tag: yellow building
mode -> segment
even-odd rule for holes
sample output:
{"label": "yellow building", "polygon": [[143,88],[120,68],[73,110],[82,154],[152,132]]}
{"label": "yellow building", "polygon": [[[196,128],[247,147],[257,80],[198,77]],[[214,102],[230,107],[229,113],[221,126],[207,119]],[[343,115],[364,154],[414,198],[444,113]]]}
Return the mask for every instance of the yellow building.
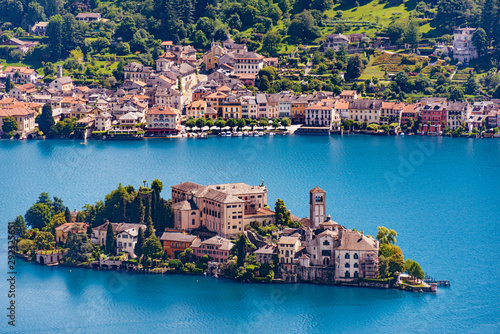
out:
{"label": "yellow building", "polygon": [[205,65],[206,70],[210,70],[216,68],[219,64],[219,58],[223,56],[225,52],[224,53],[224,48],[221,47],[219,43],[216,43],[212,42],[211,49],[204,54],[203,57],[203,62]]}
{"label": "yellow building", "polygon": [[239,102],[235,102],[231,103],[227,102],[224,102],[222,106],[222,116],[224,119],[235,118],[233,119],[238,119],[242,117],[242,110],[241,103]]}
{"label": "yellow building", "polygon": [[55,229],[56,235],[55,234],[56,242],[56,243],[60,243],[64,244],[66,241],[68,237],[69,233],[73,233],[80,232],[86,233],[87,228],[89,224],[83,223],[65,223]]}
{"label": "yellow building", "polygon": [[297,96],[299,97],[292,97],[291,106],[291,113],[292,121],[295,123],[304,123],[305,117],[305,111],[308,106],[308,102],[307,98],[302,96]]}

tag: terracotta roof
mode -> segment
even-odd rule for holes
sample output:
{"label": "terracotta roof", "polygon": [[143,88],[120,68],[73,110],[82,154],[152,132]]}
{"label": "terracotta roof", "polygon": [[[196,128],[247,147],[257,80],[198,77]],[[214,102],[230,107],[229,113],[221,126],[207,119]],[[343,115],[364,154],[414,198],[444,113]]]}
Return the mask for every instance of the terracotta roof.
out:
{"label": "terracotta roof", "polygon": [[178,232],[164,232],[159,240],[166,241],[187,242],[191,243],[196,239],[199,237],[192,235],[190,235]]}
{"label": "terracotta roof", "polygon": [[166,106],[160,106],[162,107],[158,107],[152,108],[147,111],[147,115],[177,115],[180,113],[177,109]]}
{"label": "terracotta roof", "polygon": [[56,228],[55,230],[58,231],[68,232],[74,229],[86,230],[87,224],[85,223],[65,223]]}
{"label": "terracotta roof", "polygon": [[163,41],[161,44],[161,46],[170,46],[174,43],[171,41]]}
{"label": "terracotta roof", "polygon": [[172,205],[172,209],[177,210],[183,211],[188,210],[198,210],[198,208],[196,204],[192,201],[184,200],[185,201],[178,202]]}
{"label": "terracotta roof", "polygon": [[28,83],[23,85],[17,86],[15,88],[23,92],[34,91],[36,91],[36,87],[35,85],[31,83]]}
{"label": "terracotta roof", "polygon": [[318,186],[317,186],[309,191],[311,192],[309,193],[327,193],[323,190]]}
{"label": "terracotta roof", "polygon": [[278,244],[295,244],[299,239],[298,237],[288,236],[290,237],[286,236],[288,237],[281,237],[278,242]]}
{"label": "terracotta roof", "polygon": [[177,185],[172,186],[171,188],[173,189],[180,190],[184,192],[196,191],[197,190],[204,188],[204,186],[191,182],[187,181]]}
{"label": "terracotta roof", "polygon": [[336,247],[337,250],[356,250],[363,251],[361,250],[370,251],[378,251],[378,243],[375,239],[364,236],[362,233],[356,231],[346,230],[344,230],[340,239],[340,246]]}

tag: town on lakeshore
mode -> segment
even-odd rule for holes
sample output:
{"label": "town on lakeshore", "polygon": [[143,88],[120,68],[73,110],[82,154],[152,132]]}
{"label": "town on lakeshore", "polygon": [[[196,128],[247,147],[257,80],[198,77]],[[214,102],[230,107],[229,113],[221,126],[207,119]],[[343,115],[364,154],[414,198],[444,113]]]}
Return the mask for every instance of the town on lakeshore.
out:
{"label": "town on lakeshore", "polygon": [[292,283],[303,282],[435,292],[438,284],[449,285],[449,282],[438,282],[427,277],[418,263],[404,257],[401,249],[395,245],[397,232],[380,226],[375,237],[337,223],[327,214],[326,199],[327,193],[319,187],[312,188],[309,193],[309,217],[299,218],[288,211],[283,200],[278,199],[272,211],[267,202],[268,190],[263,181],[260,185],[237,183],[205,185],[187,182],[171,186],[171,200],[164,200],[160,194],[163,188],[162,181],[154,180],[150,186],[145,183],[136,190],[133,186],[120,186],[94,205],[86,204],[81,211],[70,211],[59,197],[52,197],[43,192],[24,216],[19,216],[12,222],[17,238],[17,256],[49,266],[57,265],[158,274],[178,273],[221,276],[244,282]]}
{"label": "town on lakeshore", "polygon": [[[33,1],[18,8],[8,0],[0,3],[0,74],[0,135],[5,138],[62,138],[137,139],[152,137],[258,136],[290,133],[305,134],[359,133],[382,135],[397,134],[442,135],[473,137],[500,137],[500,77],[498,63],[500,45],[499,10],[495,0],[465,5],[452,0],[442,0],[439,4],[420,2],[416,8],[408,8],[404,1],[370,1],[366,4],[350,1],[313,1],[297,9],[301,1],[257,2],[243,5],[234,1],[197,2],[188,0],[175,10],[168,6],[152,9],[145,5],[136,11],[117,3],[93,1],[76,5],[63,4],[56,10]],[[117,6],[125,13],[116,15]]]}

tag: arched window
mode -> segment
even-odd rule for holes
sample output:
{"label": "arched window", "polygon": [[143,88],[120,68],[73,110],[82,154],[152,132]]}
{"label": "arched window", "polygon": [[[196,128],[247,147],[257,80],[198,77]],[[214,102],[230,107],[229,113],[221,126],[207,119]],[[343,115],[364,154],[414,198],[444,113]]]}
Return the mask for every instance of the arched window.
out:
{"label": "arched window", "polygon": [[193,211],[191,214],[192,215],[196,215],[196,212]]}
{"label": "arched window", "polygon": [[345,274],[345,278],[350,278],[350,275],[349,271],[346,271]]}
{"label": "arched window", "polygon": [[358,255],[359,254],[355,253],[353,258],[356,259],[358,259]]}
{"label": "arched window", "polygon": [[350,266],[349,262],[348,264],[347,262],[345,265],[345,268],[349,268]]}
{"label": "arched window", "polygon": [[327,266],[328,264],[329,266],[329,258],[324,258],[323,261],[323,265]]}
{"label": "arched window", "polygon": [[358,263],[355,263],[354,266],[354,268],[358,268]]}
{"label": "arched window", "polygon": [[195,225],[195,219],[192,219],[192,225]]}
{"label": "arched window", "polygon": [[331,244],[327,241],[329,240],[325,240],[323,243],[324,246],[327,246]]}
{"label": "arched window", "polygon": [[350,259],[350,257],[348,253],[345,254],[345,259]]}
{"label": "arched window", "polygon": [[355,271],[354,274],[354,278],[358,278],[359,276],[358,271]]}

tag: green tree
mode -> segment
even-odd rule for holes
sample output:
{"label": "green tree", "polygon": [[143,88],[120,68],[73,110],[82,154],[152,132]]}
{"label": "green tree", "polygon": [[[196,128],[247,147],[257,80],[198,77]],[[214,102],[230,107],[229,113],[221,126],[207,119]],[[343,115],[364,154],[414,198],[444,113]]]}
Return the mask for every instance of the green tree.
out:
{"label": "green tree", "polygon": [[42,112],[38,121],[38,123],[40,131],[42,131],[44,135],[46,135],[50,134],[50,130],[51,128],[55,123],[52,113],[52,108],[50,104],[45,104],[42,109]]}
{"label": "green tree", "polygon": [[274,118],[272,122],[272,126],[275,130],[276,129],[280,126],[280,122],[279,120],[275,118],[275,120]]}
{"label": "green tree", "polygon": [[267,127],[269,124],[269,122],[267,118],[263,117],[262,116],[259,120],[259,126],[263,127]]}
{"label": "green tree", "polygon": [[392,230],[387,229],[387,228],[382,226],[381,228],[380,226],[376,228],[378,228],[378,232],[376,237],[378,241],[382,244],[392,244],[396,243],[397,232],[391,229]]}
{"label": "green tree", "polygon": [[51,51],[51,55],[53,59],[60,59],[63,51],[63,20],[61,15],[55,15],[50,18],[46,31],[46,35],[48,38],[49,50]]}
{"label": "green tree", "polygon": [[154,229],[152,219],[150,214],[147,219],[147,228],[145,232],[145,237],[146,239],[150,238],[150,236],[154,235]]}
{"label": "green tree", "polygon": [[130,53],[131,52],[129,43],[125,42],[119,42],[116,47],[116,53],[119,55],[126,56],[124,55],[129,55]]}
{"label": "green tree", "polygon": [[405,263],[406,271],[409,275],[416,278],[421,279],[421,280],[425,278],[425,273],[422,269],[420,265],[416,262],[410,259],[407,259]]}
{"label": "green tree", "polygon": [[64,218],[64,213],[59,213],[53,215],[50,222],[43,228],[44,231],[48,231],[55,235],[55,229],[60,226],[66,223],[65,216]]}
{"label": "green tree", "polygon": [[[498,0],[485,0],[481,13],[481,19],[480,21],[481,27],[485,32],[490,43],[495,36],[495,29],[498,24],[498,20],[500,20],[500,17],[497,17],[498,6],[497,5]],[[495,23],[496,20],[496,25]]]}
{"label": "green tree", "polygon": [[276,78],[277,73],[275,68],[271,66],[267,66],[258,71],[258,76],[261,81],[263,77],[266,76],[267,76],[268,79],[270,83],[271,82]]}
{"label": "green tree", "polygon": [[16,217],[13,223],[14,227],[14,232],[16,237],[20,238],[24,237],[27,232],[26,224],[25,220],[23,216],[20,215]]}
{"label": "green tree", "polygon": [[66,207],[65,210],[64,214],[65,218],[66,221],[69,222],[71,221],[71,213],[68,207]]}
{"label": "green tree", "polygon": [[115,242],[116,238],[114,233],[112,223],[108,221],[107,230],[105,244],[105,250],[107,254],[113,254],[114,252]]}
{"label": "green tree", "polygon": [[292,36],[292,38],[299,40],[310,40],[319,37],[321,33],[311,12],[304,10],[303,12],[294,16],[288,28],[288,34]]}
{"label": "green tree", "polygon": [[389,259],[388,259],[383,255],[379,255],[379,276],[383,278],[388,276],[389,272]]}
{"label": "green tree", "polygon": [[355,54],[355,55],[349,58],[346,71],[347,76],[351,79],[356,79],[360,77],[364,69],[364,65],[360,55],[359,54]]}
{"label": "green tree", "polygon": [[217,119],[215,123],[215,126],[219,127],[221,129],[225,127],[226,125],[226,121],[225,121],[222,119]]}
{"label": "green tree", "polygon": [[449,97],[450,95],[449,99],[452,101],[462,101],[465,99],[463,87],[453,86],[450,88]]}
{"label": "green tree", "polygon": [[194,35],[193,42],[195,47],[199,49],[205,49],[207,46],[209,42],[204,32],[200,30],[198,30]]}
{"label": "green tree", "polygon": [[259,91],[260,90],[264,92],[270,89],[270,84],[269,80],[267,76],[263,76],[260,81],[259,87]]}
{"label": "green tree", "polygon": [[14,117],[12,116],[8,116],[3,118],[3,122],[2,127],[3,132],[8,134],[8,133],[19,130],[18,129],[18,124]]}
{"label": "green tree", "polygon": [[23,254],[28,254],[28,252],[31,252],[36,250],[34,240],[26,239],[21,239],[16,243],[17,250]]}
{"label": "green tree", "polygon": [[488,38],[484,29],[482,28],[478,28],[474,33],[472,37],[472,42],[473,44],[476,48],[478,52],[479,56],[483,55],[486,51],[488,47],[489,43]]}
{"label": "green tree", "polygon": [[163,255],[163,250],[160,241],[155,235],[151,235],[150,237],[145,240],[143,248],[143,254],[148,258],[154,259],[158,259],[162,257]]}
{"label": "green tree", "polygon": [[137,241],[135,246],[134,248],[134,252],[137,257],[141,257],[143,253],[143,247],[145,238],[144,234],[144,230],[141,228],[139,228]]}
{"label": "green tree", "polygon": [[417,48],[421,38],[421,35],[418,21],[415,19],[409,19],[406,25],[405,29],[404,38],[404,42],[409,44],[413,46],[411,47]]}
{"label": "green tree", "polygon": [[473,73],[470,73],[466,82],[465,83],[464,87],[465,89],[465,93],[469,95],[475,95],[479,91],[479,87],[478,82],[477,82]]}
{"label": "green tree", "polygon": [[271,55],[275,55],[279,48],[280,48],[282,36],[277,32],[275,31],[268,31],[264,36],[262,44],[262,50],[269,53]]}
{"label": "green tree", "polygon": [[310,7],[313,9],[320,10],[318,11],[323,12],[329,10],[333,8],[334,2],[333,0],[311,0]]}
{"label": "green tree", "polygon": [[38,232],[34,240],[36,249],[39,250],[49,250],[55,247],[55,240],[53,234],[49,232]]}
{"label": "green tree", "polygon": [[237,119],[236,124],[236,126],[239,128],[237,129],[242,129],[246,124],[244,119],[240,118],[241,119]]}
{"label": "green tree", "polygon": [[292,222],[291,215],[290,211],[288,211],[285,205],[284,201],[278,198],[275,204],[275,221],[276,225],[283,226],[289,226]]}
{"label": "green tree", "polygon": [[235,119],[233,118],[231,118],[227,120],[226,125],[230,127],[232,130],[237,124],[237,123]]}
{"label": "green tree", "polygon": [[201,117],[197,119],[196,122],[196,126],[201,129],[202,128],[205,126],[206,122],[204,118]]}
{"label": "green tree", "polygon": [[115,33],[116,37],[122,37],[122,40],[126,42],[130,42],[134,36],[134,35],[137,31],[137,27],[136,26],[135,21],[132,17],[128,16],[126,16],[122,21],[119,26]]}
{"label": "green tree", "polygon": [[65,247],[68,248],[68,252],[66,256],[71,260],[77,262],[87,262],[92,254],[93,247],[88,238],[88,235],[83,231],[69,233],[68,237],[65,244]]}
{"label": "green tree", "polygon": [[247,249],[246,244],[247,246],[247,240],[245,236],[246,235],[241,234],[236,242],[235,246],[232,248],[236,251],[235,255],[237,256],[237,266],[241,268],[244,264],[245,256],[246,258]]}
{"label": "green tree", "polygon": [[45,204],[41,203],[37,203],[32,205],[25,215],[26,220],[27,224],[34,228],[43,229],[51,220],[51,211],[50,207]]}
{"label": "green tree", "polygon": [[5,84],[5,92],[8,93],[9,93],[12,88],[14,88],[14,84],[12,82],[10,78],[10,77],[11,76],[7,77]]}
{"label": "green tree", "polygon": [[191,129],[196,126],[196,122],[194,118],[191,118],[187,120],[185,125],[187,128],[191,128]]}
{"label": "green tree", "polygon": [[289,118],[287,117],[285,117],[280,120],[281,125],[286,128],[291,125],[291,122]]}

